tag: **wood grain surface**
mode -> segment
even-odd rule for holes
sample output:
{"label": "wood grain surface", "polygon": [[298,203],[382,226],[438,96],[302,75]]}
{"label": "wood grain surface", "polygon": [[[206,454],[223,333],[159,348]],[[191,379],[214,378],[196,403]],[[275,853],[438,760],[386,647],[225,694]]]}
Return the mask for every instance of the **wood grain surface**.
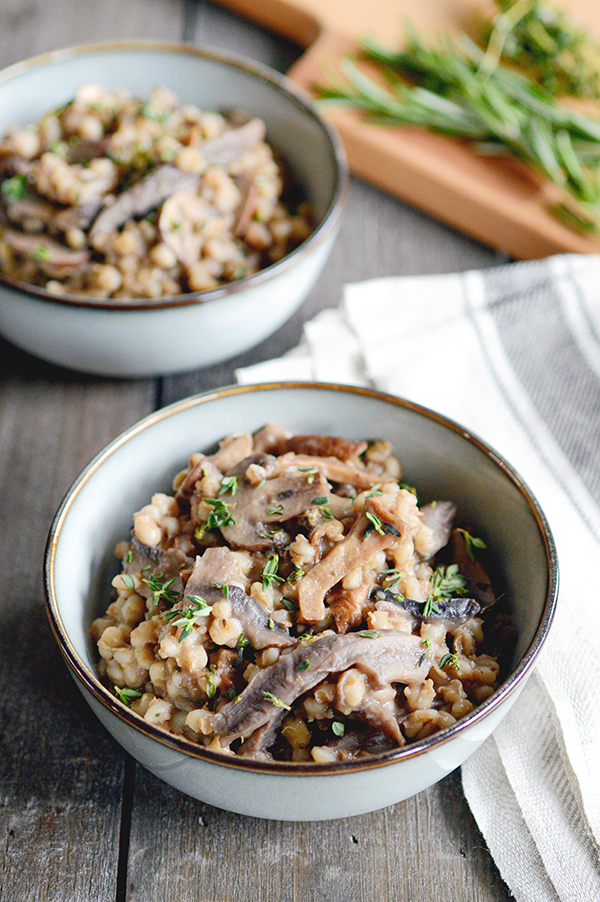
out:
{"label": "wood grain surface", "polygon": [[[237,360],[175,378],[135,381],[93,379],[49,367],[0,341],[0,570],[2,574],[0,648],[0,902],[314,902],[508,902],[510,898],[465,802],[458,772],[414,798],[372,815],[315,824],[283,824],[228,814],[183,796],[132,763],[89,712],[62,662],[44,613],[41,572],[44,543],[53,514],[75,475],[103,445],[146,413],[172,400],[233,382],[233,367],[280,355],[299,341],[303,322],[321,309],[339,305],[343,283],[383,275],[439,272],[489,266],[505,259],[362,181],[354,179],[341,234],[322,279],[294,318],[266,342]],[[52,4],[36,0],[4,0],[0,7],[0,63],[7,65],[34,53],[82,42],[139,37],[206,43],[245,54],[286,72],[302,50],[215,5],[201,0],[55,0]]]}
{"label": "wood grain surface", "polygon": [[[586,236],[561,224],[549,211],[549,204],[556,201],[557,191],[521,164],[476,155],[465,143],[413,129],[368,124],[355,112],[328,106],[325,112],[342,133],[354,173],[496,249],[510,253],[514,258],[531,259],[562,252],[600,253],[600,238]],[[229,0],[219,0],[227,7],[297,41],[306,51],[287,74],[304,88],[312,92],[316,86],[340,78],[338,64],[343,55],[356,50],[361,38],[368,34],[382,38],[388,47],[400,47],[407,21],[434,41],[439,34],[463,31],[475,38],[496,8],[492,0],[361,0]],[[594,33],[600,36],[600,3],[596,0],[558,0],[563,6],[579,18]]]}

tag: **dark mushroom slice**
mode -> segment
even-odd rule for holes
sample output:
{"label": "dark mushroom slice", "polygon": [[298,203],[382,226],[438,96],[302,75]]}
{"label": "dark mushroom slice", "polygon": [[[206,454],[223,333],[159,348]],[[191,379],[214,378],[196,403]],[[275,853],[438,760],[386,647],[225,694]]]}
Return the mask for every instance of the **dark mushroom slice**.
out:
{"label": "dark mushroom slice", "polygon": [[164,584],[172,579],[169,588],[173,596],[178,597],[183,593],[182,572],[186,567],[191,567],[193,560],[186,555],[180,548],[175,547],[165,550],[158,546],[147,546],[142,543],[134,536],[129,544],[127,553],[123,560],[123,570],[125,574],[142,575],[143,585],[135,591],[144,597],[149,597],[154,593],[148,582],[149,577],[154,576]]}
{"label": "dark mushroom slice", "polygon": [[193,173],[185,172],[170,164],[164,164],[156,168],[151,174],[120,194],[112,204],[103,208],[94,221],[89,233],[90,240],[101,233],[113,232],[132,218],[144,216],[159,206],[175,192],[192,189],[198,185],[199,176]]}
{"label": "dark mushroom slice", "polygon": [[431,558],[448,544],[457,510],[456,506],[452,501],[438,500],[425,505],[420,509],[422,517],[422,521],[432,530],[434,539],[434,546],[429,555]]}
{"label": "dark mushroom slice", "polygon": [[278,435],[274,433],[272,437],[272,446],[264,449],[279,456],[290,452],[324,458],[332,457],[344,462],[357,457],[367,449],[368,445],[367,441],[356,441],[346,438],[324,435]]}
{"label": "dark mushroom slice", "polygon": [[223,445],[215,454],[208,456],[203,456],[189,471],[177,491],[175,496],[179,506],[183,509],[189,508],[189,502],[195,490],[196,483],[208,472],[223,475],[249,456],[253,445],[252,436],[248,433],[242,433]]}
{"label": "dark mushroom slice", "polygon": [[50,227],[61,208],[38,195],[34,193],[28,193],[21,197],[13,197],[9,195],[4,197],[4,204],[8,220],[12,223],[19,226],[27,233],[40,232],[45,228]]}
{"label": "dark mushroom slice", "polygon": [[288,452],[277,458],[277,468],[286,469],[290,467],[295,467],[302,471],[319,471],[328,481],[342,485],[351,485],[359,491],[367,490],[382,482],[382,475],[365,468],[356,466],[352,463],[340,460],[336,457],[317,457],[306,454],[296,454],[292,452]]}
{"label": "dark mushroom slice", "polygon": [[480,606],[474,599],[460,597],[434,600],[435,602],[420,602],[405,598],[397,593],[390,589],[377,588],[372,595],[376,608],[381,609],[391,603],[398,608],[405,610],[419,622],[429,623],[442,622],[447,625],[447,629],[455,629],[480,612]]}
{"label": "dark mushroom slice", "polygon": [[34,234],[29,234],[10,229],[2,229],[2,237],[14,251],[36,262],[41,271],[51,278],[60,278],[71,273],[85,264],[89,259],[89,250],[73,250],[49,238]]}
{"label": "dark mushroom slice", "polygon": [[281,712],[288,710],[300,696],[316,686],[330,673],[340,673],[353,666],[364,672],[373,688],[384,688],[395,682],[410,684],[420,682],[425,678],[430,662],[425,662],[420,638],[400,631],[387,630],[377,634],[360,632],[326,636],[282,654],[277,662],[258,672],[238,698],[224,706],[212,719],[212,728],[224,748],[238,738],[245,738],[273,720],[281,718]]}
{"label": "dark mushroom slice", "polygon": [[[221,533],[228,544],[236,548],[255,551],[276,547],[287,539],[277,527],[305,513],[315,499],[329,495],[329,485],[319,473],[311,483],[307,481],[306,474],[293,467],[271,473],[275,459],[267,455],[256,454],[248,457],[227,473],[228,477],[235,476],[239,481],[232,508],[235,523],[220,527]],[[267,471],[267,477],[255,484],[247,478],[246,473],[253,463]]]}
{"label": "dark mushroom slice", "polygon": [[298,640],[271,619],[263,606],[243,590],[244,576],[235,557],[227,547],[213,547],[206,550],[202,556],[197,557],[194,567],[185,587],[185,597],[200,596],[209,604],[225,599],[230,603],[233,616],[240,621],[244,635],[255,649],[261,650],[270,647],[285,648],[297,644]]}
{"label": "dark mushroom slice", "polygon": [[497,600],[489,577],[482,563],[476,556],[469,542],[468,533],[462,529],[454,529],[452,533],[452,559],[458,566],[460,572],[465,579],[468,592],[475,598],[482,608],[489,607]]}
{"label": "dark mushroom slice", "polygon": [[262,120],[254,118],[239,127],[228,130],[218,137],[204,141],[198,148],[207,164],[212,165],[226,165],[238,159],[265,139],[266,127]]}

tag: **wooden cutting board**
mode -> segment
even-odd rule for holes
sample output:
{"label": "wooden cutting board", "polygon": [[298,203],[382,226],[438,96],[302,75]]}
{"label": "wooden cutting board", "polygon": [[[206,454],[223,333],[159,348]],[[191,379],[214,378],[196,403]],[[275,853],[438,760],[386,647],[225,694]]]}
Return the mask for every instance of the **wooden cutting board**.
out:
{"label": "wooden cutting board", "polygon": [[[355,113],[327,106],[323,113],[340,129],[354,173],[484,243],[520,259],[532,259],[563,252],[600,253],[600,238],[589,238],[560,224],[547,210],[547,202],[553,195],[552,187],[519,164],[478,156],[460,142],[418,130],[365,124]],[[496,8],[489,0],[216,0],[224,6],[308,48],[288,74],[298,84],[310,91],[316,83],[330,82],[338,60],[366,34],[377,35],[393,48],[400,45],[406,20],[434,38],[436,34],[460,30],[475,36]],[[560,0],[562,6],[585,22],[588,28],[600,38],[600,0]]]}

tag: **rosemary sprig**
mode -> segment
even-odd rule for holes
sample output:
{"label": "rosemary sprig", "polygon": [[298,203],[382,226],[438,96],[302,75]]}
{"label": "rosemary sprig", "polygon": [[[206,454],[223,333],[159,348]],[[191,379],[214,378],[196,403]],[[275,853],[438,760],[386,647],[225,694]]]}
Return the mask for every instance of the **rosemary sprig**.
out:
{"label": "rosemary sprig", "polygon": [[[497,49],[482,50],[464,34],[454,42],[447,38],[438,48],[428,48],[416,33],[409,32],[408,44],[402,52],[391,51],[375,39],[366,39],[356,57],[346,57],[339,63],[346,83],[317,87],[322,103],[343,104],[362,112],[370,122],[398,126],[417,126],[467,141],[477,153],[507,155],[528,165],[558,188],[560,200],[551,204],[552,212],[571,226],[585,231],[600,232],[600,122],[560,102],[555,95],[523,73],[499,62]],[[374,66],[384,84],[372,78],[358,63],[362,60]]]}

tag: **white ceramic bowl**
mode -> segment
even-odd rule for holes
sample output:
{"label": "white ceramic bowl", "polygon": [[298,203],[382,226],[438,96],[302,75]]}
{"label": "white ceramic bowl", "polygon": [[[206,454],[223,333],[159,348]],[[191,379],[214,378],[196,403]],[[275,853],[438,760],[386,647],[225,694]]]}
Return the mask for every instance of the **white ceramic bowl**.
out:
{"label": "white ceramic bowl", "polygon": [[[435,413],[402,400],[366,390],[323,384],[277,384],[229,388],[183,400],[150,416],[115,440],[89,464],[65,497],[52,526],[48,541],[45,571],[48,610],[55,635],[74,678],[89,704],[116,740],[151,772],[189,795],[225,809],[249,815],[284,820],[316,820],[361,814],[403,800],[445,777],[479,747],[506,714],[524,686],[549,629],[556,600],[558,575],[554,544],[543,514],[525,485],[505,461],[461,427]],[[94,651],[89,636],[90,623],[104,611],[111,594],[110,579],[119,569],[112,550],[116,542],[129,534],[132,514],[157,490],[170,491],[172,478],[194,451],[208,448],[229,432],[255,430],[268,421],[282,424],[295,432],[389,439],[404,466],[404,478],[419,488],[421,499],[450,498],[458,503],[460,516],[472,523],[495,551],[509,595],[519,636],[510,674],[494,695],[467,717],[430,738],[378,757],[325,765],[257,762],[215,754],[149,723],[118,702],[96,676]]]}
{"label": "white ceramic bowl", "polygon": [[14,122],[27,124],[35,121],[45,112],[69,100],[82,83],[98,83],[110,88],[123,87],[142,97],[154,86],[165,84],[183,100],[207,110],[240,107],[266,121],[268,142],[283,155],[314,209],[316,226],[312,236],[282,260],[250,277],[215,290],[152,301],[140,300],[127,305],[51,296],[42,289],[26,288],[0,276],[0,333],[17,346],[41,358],[69,368],[100,375],[134,377],[183,371],[219,362],[243,352],[272,334],[295,312],[315,282],[329,254],[338,231],[347,190],[347,167],[343,147],[336,133],[323,121],[309,97],[284,77],[265,67],[234,55],[189,46],[136,41],[77,47],[45,54],[10,67],[0,73],[0,135]]}

